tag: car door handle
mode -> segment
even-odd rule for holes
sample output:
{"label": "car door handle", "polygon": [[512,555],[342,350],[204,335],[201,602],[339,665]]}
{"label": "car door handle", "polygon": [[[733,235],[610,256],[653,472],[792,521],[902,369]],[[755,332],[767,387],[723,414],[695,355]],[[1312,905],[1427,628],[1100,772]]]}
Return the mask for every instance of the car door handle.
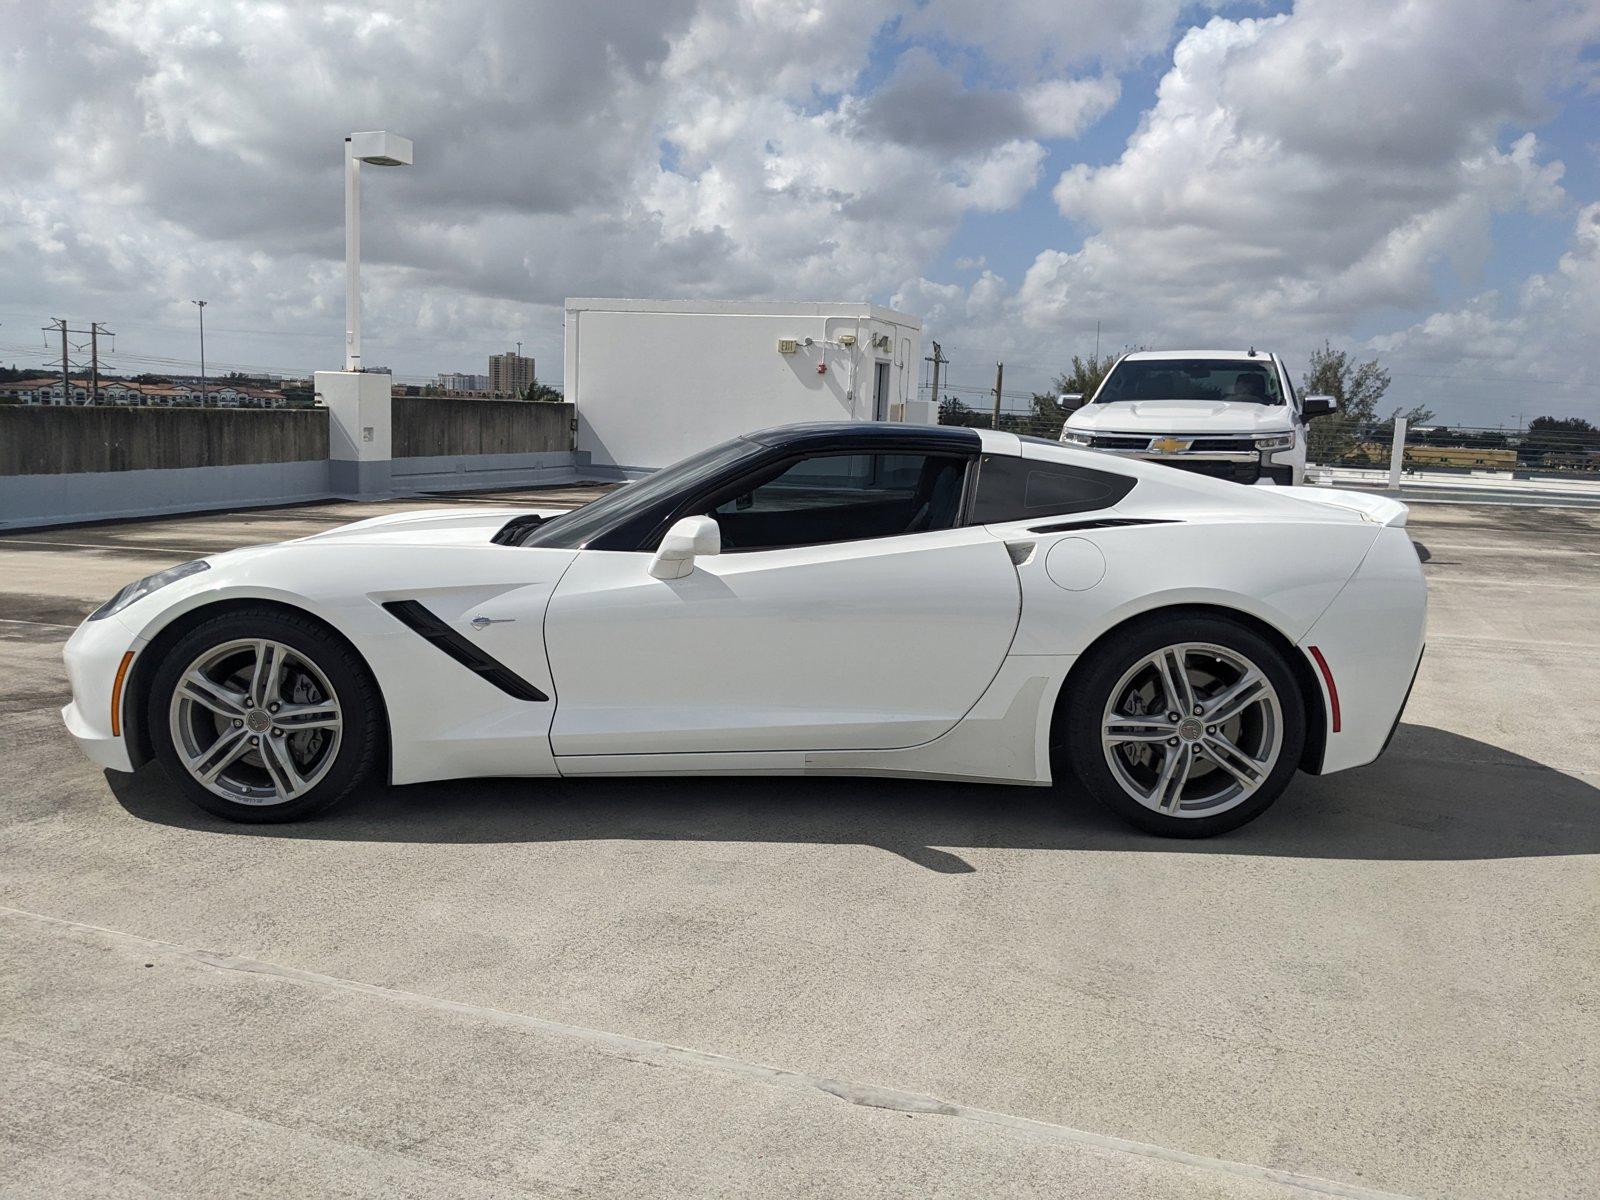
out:
{"label": "car door handle", "polygon": [[470,624],[475,630],[481,630],[493,624],[502,623],[512,623],[516,620],[513,618],[495,618],[479,615],[471,619]]}

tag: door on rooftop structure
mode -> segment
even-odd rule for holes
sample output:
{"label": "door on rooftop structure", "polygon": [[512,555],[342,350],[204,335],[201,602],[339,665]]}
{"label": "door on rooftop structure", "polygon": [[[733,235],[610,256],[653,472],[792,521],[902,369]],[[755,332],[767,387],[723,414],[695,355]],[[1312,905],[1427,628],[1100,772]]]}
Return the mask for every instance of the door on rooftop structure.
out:
{"label": "door on rooftop structure", "polygon": [[890,362],[884,361],[875,363],[874,400],[873,420],[886,421],[890,415],[890,385],[889,380]]}

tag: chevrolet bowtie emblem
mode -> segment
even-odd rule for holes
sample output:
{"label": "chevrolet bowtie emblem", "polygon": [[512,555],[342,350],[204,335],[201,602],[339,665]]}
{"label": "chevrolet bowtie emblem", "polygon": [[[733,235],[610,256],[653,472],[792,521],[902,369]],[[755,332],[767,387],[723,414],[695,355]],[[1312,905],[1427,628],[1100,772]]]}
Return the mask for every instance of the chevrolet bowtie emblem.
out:
{"label": "chevrolet bowtie emblem", "polygon": [[1160,454],[1174,454],[1189,450],[1192,445],[1192,440],[1172,437],[1154,438],[1149,445],[1149,451]]}

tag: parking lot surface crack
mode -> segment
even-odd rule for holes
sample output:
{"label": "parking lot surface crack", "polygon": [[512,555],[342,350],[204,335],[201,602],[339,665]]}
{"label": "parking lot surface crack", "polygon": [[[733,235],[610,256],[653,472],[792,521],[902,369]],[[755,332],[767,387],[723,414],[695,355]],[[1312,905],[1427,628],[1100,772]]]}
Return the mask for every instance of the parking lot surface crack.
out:
{"label": "parking lot surface crack", "polygon": [[1407,1200],[1397,1194],[1264,1166],[1224,1159],[943,1100],[928,1095],[809,1074],[625,1034],[593,1029],[517,1012],[431,996],[171,942],[1,905],[0,914],[12,919],[116,941],[171,960],[221,971],[252,975],[525,1029],[592,1046],[614,1056],[652,1065],[671,1065],[739,1077],[757,1082],[827,1095],[854,1105],[957,1120],[1044,1141],[1145,1158],[1225,1176],[1277,1185],[1315,1195],[1343,1197],[1353,1200]]}

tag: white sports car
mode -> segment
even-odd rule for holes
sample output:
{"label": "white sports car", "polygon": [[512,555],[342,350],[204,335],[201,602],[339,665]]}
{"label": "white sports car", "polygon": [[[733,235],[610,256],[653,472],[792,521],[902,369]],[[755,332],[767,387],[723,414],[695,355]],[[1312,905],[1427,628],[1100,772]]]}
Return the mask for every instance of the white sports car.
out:
{"label": "white sports car", "polygon": [[1373,761],[1395,729],[1423,650],[1426,590],[1401,503],[1322,488],[1253,488],[1003,433],[959,428],[853,423],[782,427],[723,443],[569,513],[458,508],[379,517],[295,541],[234,550],[131,583],[82,623],[64,650],[74,698],[62,715],[85,754],[104,767],[128,772],[154,756],[198,806],[239,821],[294,820],[335,801],[375,770],[395,784],[475,776],[782,774],[894,775],[1047,786],[1069,778],[1130,821],[1156,833],[1197,837],[1236,827],[1264,811],[1298,770],[1324,774]]}

